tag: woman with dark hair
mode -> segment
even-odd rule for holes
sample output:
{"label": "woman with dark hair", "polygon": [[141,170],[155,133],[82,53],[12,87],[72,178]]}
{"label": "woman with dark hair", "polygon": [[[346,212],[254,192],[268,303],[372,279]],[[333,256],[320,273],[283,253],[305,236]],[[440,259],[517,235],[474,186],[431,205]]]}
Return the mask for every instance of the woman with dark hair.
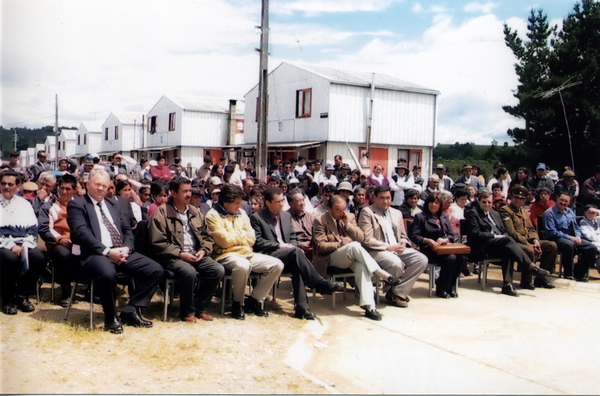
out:
{"label": "woman with dark hair", "polygon": [[133,190],[130,182],[126,180],[122,180],[117,182],[116,187],[116,195],[118,199],[124,202],[128,203],[131,208],[131,212],[136,220],[136,224],[145,219],[141,207],[136,203],[132,201]]}
{"label": "woman with dark hair", "polygon": [[433,249],[439,245],[445,245],[449,243],[458,242],[458,238],[452,231],[449,220],[447,215],[442,212],[442,208],[444,204],[442,196],[439,192],[435,192],[428,195],[423,206],[423,212],[416,215],[410,227],[410,235],[411,239],[431,261],[438,263],[441,267],[439,278],[436,281],[436,296],[443,298],[458,297],[456,286],[456,282],[466,260],[466,256],[453,254],[447,255],[439,255],[435,253]]}
{"label": "woman with dark hair", "polygon": [[506,197],[508,197],[509,188],[508,177],[509,176],[508,172],[504,167],[500,167],[490,180],[487,186],[489,191],[493,191],[493,186],[497,183],[501,185],[502,194]]}
{"label": "woman with dark hair", "polygon": [[483,175],[482,176],[481,168],[477,166],[473,165],[472,175],[477,177],[480,181],[482,186],[486,185],[485,184],[485,179]]}
{"label": "woman with dark hair", "polygon": [[224,169],[222,164],[221,163],[217,163],[211,168],[210,177],[219,177],[223,182],[224,180]]}
{"label": "woman with dark hair", "polygon": [[166,157],[162,154],[157,157],[156,162],[157,160],[157,165],[151,168],[150,171],[153,180],[159,179],[164,180],[168,182],[172,179],[172,174],[169,167],[166,164]]}
{"label": "woman with dark hair", "polygon": [[519,184],[524,186],[530,189],[531,187],[529,183],[529,181],[531,174],[529,170],[525,167],[520,167],[518,169],[516,177],[511,182],[509,187],[509,191],[515,185]]}
{"label": "woman with dark hair", "polygon": [[384,169],[382,165],[378,164],[373,168],[373,173],[367,178],[370,185],[376,186],[383,185],[388,185],[390,184],[388,179],[383,173]]}

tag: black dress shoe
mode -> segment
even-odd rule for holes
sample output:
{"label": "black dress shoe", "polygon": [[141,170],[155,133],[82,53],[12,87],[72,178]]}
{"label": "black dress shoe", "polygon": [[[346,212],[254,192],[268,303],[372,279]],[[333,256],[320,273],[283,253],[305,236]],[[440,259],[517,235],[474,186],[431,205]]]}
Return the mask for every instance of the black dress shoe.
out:
{"label": "black dress shoe", "polygon": [[385,282],[390,286],[396,286],[400,284],[401,282],[401,280],[397,277],[393,276],[389,276],[387,280]]}
{"label": "black dress shoe", "polygon": [[123,328],[121,322],[116,317],[112,317],[113,320],[109,322],[105,322],[104,329],[104,331],[110,331],[110,333],[115,334],[119,334],[123,333]]}
{"label": "black dress shoe", "polygon": [[532,283],[528,282],[521,282],[520,284],[520,288],[530,290],[535,290],[535,286]]}
{"label": "black dress shoe", "polygon": [[435,293],[437,297],[447,299],[451,297],[446,291],[442,290],[436,290],[436,293]]}
{"label": "black dress shoe", "polygon": [[17,309],[21,310],[23,312],[33,312],[35,309],[34,305],[26,298],[23,298],[17,301]]}
{"label": "black dress shoe", "polygon": [[268,316],[268,312],[262,308],[261,304],[254,298],[250,297],[245,300],[245,308],[246,312],[250,313],[254,313],[257,316],[262,317],[266,317]]}
{"label": "black dress shoe", "polygon": [[241,320],[245,320],[245,317],[244,306],[242,306],[240,302],[235,302],[235,300],[232,304],[232,307],[231,316],[236,319]]}
{"label": "black dress shoe", "polygon": [[380,321],[382,320],[382,316],[375,308],[369,310],[365,310],[365,316],[371,320]]}
{"label": "black dress shoe", "polygon": [[544,277],[536,277],[534,281],[534,286],[543,288],[552,289],[556,287],[553,284],[549,283],[547,279]]}
{"label": "black dress shoe", "polygon": [[576,278],[576,281],[581,282],[585,282],[585,283],[589,282],[589,278],[587,276],[583,276],[585,277]]}
{"label": "black dress shoe", "polygon": [[142,320],[138,314],[135,307],[128,306],[121,312],[120,317],[121,322],[126,325],[136,327],[142,327],[147,328],[152,327],[152,322]]}
{"label": "black dress shoe", "polygon": [[70,301],[70,297],[68,297],[64,299],[61,299],[59,304],[61,307],[66,308],[69,306],[71,299]]}
{"label": "black dress shoe", "polygon": [[18,312],[16,305],[12,304],[8,304],[4,306],[3,307],[3,313],[9,315],[16,315]]}
{"label": "black dress shoe", "polygon": [[454,286],[451,291],[448,293],[451,298],[458,298],[458,294],[456,289]]}
{"label": "black dress shoe", "polygon": [[574,280],[576,279],[572,276],[565,276],[565,279],[570,280]]}
{"label": "black dress shoe", "polygon": [[502,289],[501,293],[507,295],[515,297],[518,297],[519,295],[514,289],[513,285],[511,284],[507,284],[502,287]]}
{"label": "black dress shoe", "polygon": [[324,295],[330,295],[334,293],[332,292],[343,291],[344,288],[342,284],[337,282],[331,282],[324,279],[323,278],[316,286],[316,291],[321,294]]}
{"label": "black dress shoe", "polygon": [[145,326],[142,327],[152,327],[152,325],[153,323],[149,320],[143,317],[141,308],[140,307],[136,307],[136,310],[141,321]]}
{"label": "black dress shoe", "polygon": [[536,266],[532,263],[528,270],[531,275],[540,276],[545,276],[550,275],[550,272],[537,266]]}
{"label": "black dress shoe", "polygon": [[299,319],[314,320],[316,317],[316,315],[312,313],[309,309],[299,308],[298,307],[295,311],[294,317]]}

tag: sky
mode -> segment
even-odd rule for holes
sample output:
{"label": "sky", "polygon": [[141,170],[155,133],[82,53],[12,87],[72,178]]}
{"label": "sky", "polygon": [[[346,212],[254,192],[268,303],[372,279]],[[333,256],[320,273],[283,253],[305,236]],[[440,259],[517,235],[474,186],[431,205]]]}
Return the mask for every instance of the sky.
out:
{"label": "sky", "polygon": [[[104,121],[111,112],[138,112],[145,115],[163,95],[232,99],[240,99],[258,83],[260,30],[261,0],[226,0],[130,1],[2,0],[0,4],[0,85],[0,123],[4,128],[54,125],[55,98],[58,94],[59,125],[77,127],[84,121]],[[436,143],[472,142],[478,144],[510,141],[506,129],[523,126],[523,121],[504,113],[501,106],[517,104],[512,94],[518,83],[514,68],[515,58],[504,43],[503,24],[507,24],[524,36],[530,9],[543,9],[552,25],[559,25],[573,9],[576,0],[558,0],[530,3],[526,0],[471,1],[453,0],[428,1],[394,0],[270,0],[270,46],[269,69],[273,70],[283,61],[318,65],[344,70],[381,73],[440,91]]]}

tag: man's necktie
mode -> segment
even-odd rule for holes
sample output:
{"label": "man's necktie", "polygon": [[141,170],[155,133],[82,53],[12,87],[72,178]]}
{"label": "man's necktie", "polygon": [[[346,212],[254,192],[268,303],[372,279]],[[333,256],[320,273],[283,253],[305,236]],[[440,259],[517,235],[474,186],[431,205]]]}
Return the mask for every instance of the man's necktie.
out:
{"label": "man's necktie", "polygon": [[341,238],[345,236],[345,232],[343,227],[342,226],[342,222],[338,220],[337,223],[338,232]]}
{"label": "man's necktie", "polygon": [[488,222],[491,224],[493,233],[496,235],[500,235],[502,234],[496,224],[493,220],[489,212],[488,211],[487,216]]}
{"label": "man's necktie", "polygon": [[123,247],[123,241],[121,235],[107,217],[104,211],[100,202],[98,204],[102,218],[104,224],[108,230],[110,234],[113,245],[113,247]]}

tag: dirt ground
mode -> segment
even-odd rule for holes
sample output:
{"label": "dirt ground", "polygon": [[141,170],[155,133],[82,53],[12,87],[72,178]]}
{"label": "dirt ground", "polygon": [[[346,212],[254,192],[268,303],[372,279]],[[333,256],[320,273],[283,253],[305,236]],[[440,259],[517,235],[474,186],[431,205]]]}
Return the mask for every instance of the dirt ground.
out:
{"label": "dirt ground", "polygon": [[314,382],[284,362],[294,360],[292,344],[303,332],[307,322],[293,318],[290,280],[282,280],[276,302],[268,302],[269,317],[264,319],[249,314],[244,322],[218,315],[218,299],[214,299],[209,312],[215,316],[214,322],[198,321],[195,325],[178,321],[178,301],[170,308],[168,322],[162,322],[162,294],[158,291],[146,315],[155,324],[152,329],[140,329],[125,326],[123,335],[115,335],[102,331],[103,319],[100,306],[95,305],[95,330],[89,330],[89,303],[82,301],[83,289],[72,309],[67,323],[63,322],[66,309],[50,302],[50,284],[44,284],[42,302],[36,306],[36,311],[28,314],[20,312],[14,316],[0,314],[2,393],[86,394],[95,393],[151,393],[155,394],[200,393],[206,394],[265,393],[328,393],[326,388]]}

